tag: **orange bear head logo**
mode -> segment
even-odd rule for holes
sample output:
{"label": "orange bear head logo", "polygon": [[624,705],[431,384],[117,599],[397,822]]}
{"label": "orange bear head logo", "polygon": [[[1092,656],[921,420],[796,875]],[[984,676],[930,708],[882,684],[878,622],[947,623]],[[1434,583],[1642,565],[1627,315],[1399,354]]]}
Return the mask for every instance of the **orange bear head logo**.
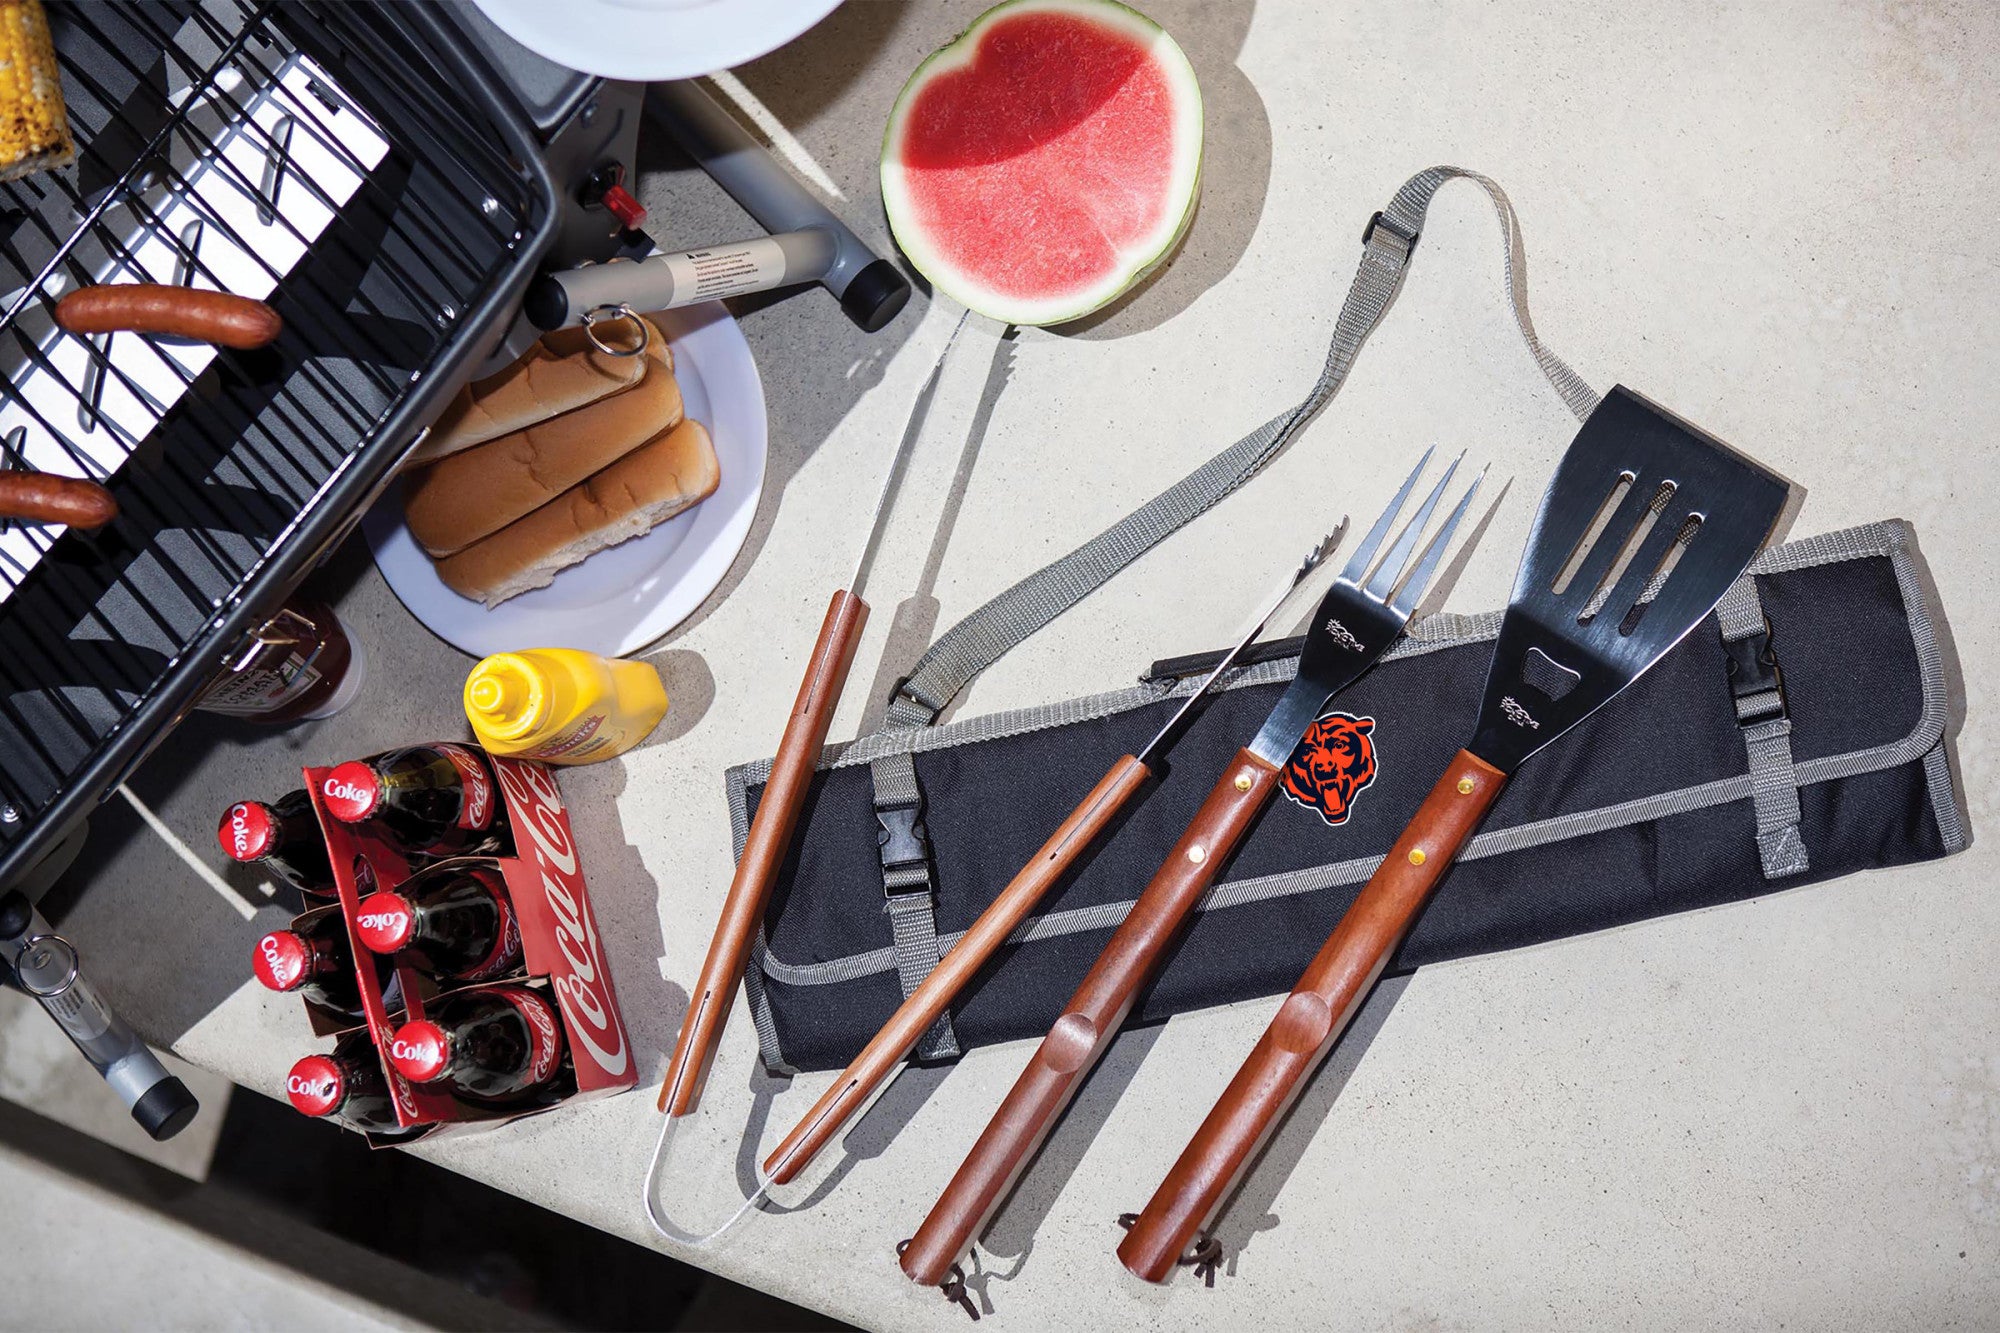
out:
{"label": "orange bear head logo", "polygon": [[1317,811],[1330,826],[1345,823],[1357,795],[1377,777],[1376,755],[1372,735],[1376,720],[1332,711],[1315,720],[1294,751],[1283,775],[1283,790],[1292,801]]}

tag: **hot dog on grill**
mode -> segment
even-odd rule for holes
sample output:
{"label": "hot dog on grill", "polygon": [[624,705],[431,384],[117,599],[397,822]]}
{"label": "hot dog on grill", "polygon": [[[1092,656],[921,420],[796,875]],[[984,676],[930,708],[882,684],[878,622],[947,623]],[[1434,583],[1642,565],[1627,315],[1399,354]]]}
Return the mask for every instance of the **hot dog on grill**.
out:
{"label": "hot dog on grill", "polygon": [[0,470],[0,519],[21,519],[37,523],[62,524],[81,529],[95,529],[111,521],[118,513],[117,501],[106,488],[93,481],[40,472]]}
{"label": "hot dog on grill", "polygon": [[56,322],[66,331],[77,334],[99,334],[125,331],[175,336],[245,350],[266,346],[278,336],[284,324],[280,315],[265,303],[232,294],[153,283],[120,283],[82,287],[63,297],[56,306]]}

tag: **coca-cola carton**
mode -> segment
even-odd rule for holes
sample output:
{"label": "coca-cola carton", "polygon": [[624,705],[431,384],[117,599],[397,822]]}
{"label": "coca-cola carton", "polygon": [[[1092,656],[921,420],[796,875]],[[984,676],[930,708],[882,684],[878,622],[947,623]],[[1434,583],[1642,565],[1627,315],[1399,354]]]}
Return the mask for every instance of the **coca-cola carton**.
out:
{"label": "coca-cola carton", "polygon": [[[354,799],[353,765],[303,770],[322,828],[355,967],[362,1019],[361,1026],[320,1004],[306,1007],[315,1034],[340,1037],[343,1050],[361,1035],[373,1046],[402,1133],[368,1135],[373,1142],[407,1142],[412,1127],[447,1128],[506,1121],[574,1099],[601,1096],[634,1086],[636,1072],[559,787],[551,770],[536,762],[486,755],[456,745],[483,762],[463,766],[468,806],[498,801],[505,817],[491,822],[505,831],[498,854],[432,861],[416,873],[419,883],[456,875],[504,883],[509,935],[518,930],[520,960],[498,973],[484,968],[470,985],[438,980],[409,965],[401,954],[392,968],[379,968],[365,940],[382,943],[386,921],[362,927],[363,899],[392,904],[394,891],[414,879],[407,832],[399,839],[366,819],[336,818],[329,806]],[[437,1032],[430,1014],[469,1007],[445,999],[487,989],[510,995],[537,1017],[552,1013],[559,1020],[558,1072],[536,1080],[537,1095],[507,1102],[464,1095],[440,1067],[434,1081],[416,1082],[402,1073],[390,1049],[405,1028],[427,1036]],[[431,1077],[431,1067],[405,1059],[399,1063]],[[313,926],[328,907],[293,924]],[[489,772],[498,791],[484,785]]]}

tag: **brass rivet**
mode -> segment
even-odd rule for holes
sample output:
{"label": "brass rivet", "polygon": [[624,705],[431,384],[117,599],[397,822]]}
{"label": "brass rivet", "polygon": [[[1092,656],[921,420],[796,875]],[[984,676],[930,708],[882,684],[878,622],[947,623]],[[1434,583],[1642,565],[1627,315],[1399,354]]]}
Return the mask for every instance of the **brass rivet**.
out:
{"label": "brass rivet", "polygon": [[1200,864],[1206,859],[1206,850],[1198,844],[1189,848],[1187,858],[1192,864]]}
{"label": "brass rivet", "polygon": [[1250,791],[1254,781],[1248,773],[1241,773],[1235,778],[1234,785],[1237,791],[1244,792]]}
{"label": "brass rivet", "polygon": [[1457,791],[1463,795],[1473,794],[1476,785],[1473,779],[1469,777],[1462,777],[1457,784]]}
{"label": "brass rivet", "polygon": [[1408,857],[1410,864],[1417,866],[1423,865],[1426,859],[1426,854],[1422,848],[1413,848],[1409,853]]}

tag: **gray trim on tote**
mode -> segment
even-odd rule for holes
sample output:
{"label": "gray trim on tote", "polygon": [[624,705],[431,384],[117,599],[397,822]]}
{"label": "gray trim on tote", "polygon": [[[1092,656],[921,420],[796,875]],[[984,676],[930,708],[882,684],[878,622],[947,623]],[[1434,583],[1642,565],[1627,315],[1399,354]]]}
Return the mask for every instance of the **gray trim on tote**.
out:
{"label": "gray trim on tote", "polygon": [[[1798,763],[1795,774],[1801,787],[1922,761],[1946,851],[1957,852],[1965,843],[1942,743],[1947,719],[1945,672],[1932,615],[1916,570],[1910,525],[1893,519],[1794,541],[1765,552],[1753,565],[1750,573],[1776,573],[1855,559],[1890,558],[1906,610],[1921,674],[1922,708],[1912,730],[1894,742]],[[827,749],[823,767],[852,767],[899,748],[913,754],[1109,716],[1190,692],[1198,682],[1191,678],[1176,683],[1156,682],[1114,692],[911,731],[881,733]],[[1476,860],[1754,797],[1752,777],[1747,773],[1617,804],[1477,834],[1459,857]],[[1282,874],[1217,883],[1195,909],[1204,912],[1360,883],[1373,873],[1381,857],[1364,857]],[[771,954],[761,931],[753,952],[754,971],[789,986],[827,985],[896,970],[892,945],[818,963],[792,964]],[[1495,612],[1472,616],[1438,615],[1416,623],[1388,657],[1407,657],[1496,638],[1501,616]],[[1009,940],[1022,943],[1114,927],[1130,912],[1131,901],[1031,915]],[[747,788],[768,776],[768,760],[732,768],[726,776],[738,856],[747,833]],[[1222,690],[1288,681],[1296,669],[1296,658],[1257,664],[1233,673]],[[761,984],[750,991],[766,1062],[782,1066],[781,1050]],[[939,944],[948,949],[960,936],[939,935]]]}

